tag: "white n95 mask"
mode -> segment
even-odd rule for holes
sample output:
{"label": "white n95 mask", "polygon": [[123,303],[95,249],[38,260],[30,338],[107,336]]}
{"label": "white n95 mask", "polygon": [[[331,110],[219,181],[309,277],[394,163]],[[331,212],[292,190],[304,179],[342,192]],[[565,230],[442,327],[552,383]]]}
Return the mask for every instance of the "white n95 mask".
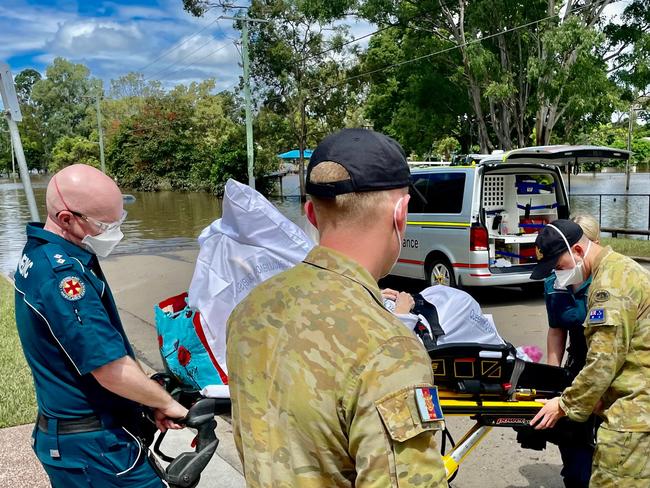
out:
{"label": "white n95 mask", "polygon": [[88,251],[101,257],[107,257],[114,249],[117,246],[124,236],[119,226],[117,226],[95,236],[86,235],[81,242],[82,246]]}
{"label": "white n95 mask", "polygon": [[588,241],[588,245],[583,258],[577,263],[575,258],[568,242],[565,236],[558,228],[551,224],[547,224],[552,228],[556,230],[561,236],[567,245],[568,251],[572,259],[574,266],[573,268],[561,270],[555,270],[556,280],[555,289],[565,289],[570,285],[579,285],[585,281],[584,270],[584,259],[589,253],[591,245],[591,241]]}

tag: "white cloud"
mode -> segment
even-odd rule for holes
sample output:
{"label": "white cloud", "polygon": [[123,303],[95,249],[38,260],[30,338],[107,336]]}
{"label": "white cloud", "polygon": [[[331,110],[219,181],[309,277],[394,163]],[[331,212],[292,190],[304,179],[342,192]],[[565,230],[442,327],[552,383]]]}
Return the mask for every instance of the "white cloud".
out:
{"label": "white cloud", "polygon": [[[16,72],[27,67],[34,67],[42,71],[56,56],[63,56],[73,62],[87,64],[93,76],[103,79],[106,87],[110,80],[132,71],[144,72],[145,78],[159,79],[166,86],[211,78],[216,78],[219,90],[229,88],[238,83],[241,74],[240,55],[233,42],[240,40],[240,32],[232,28],[232,20],[216,20],[222,12],[211,10],[202,18],[197,18],[184,11],[180,0],[159,0],[158,6],[140,5],[135,0],[126,4],[112,0],[78,0],[96,4],[97,16],[81,15],[75,0],[61,0],[56,7],[35,5],[33,0],[0,0],[0,59],[15,58],[20,65],[11,66]],[[349,25],[350,37],[360,37],[376,29],[375,25],[349,18],[344,22]],[[366,47],[369,37],[357,43],[362,47]]]}
{"label": "white cloud", "polygon": [[62,24],[51,41],[46,44],[47,49],[59,55],[71,58],[78,57],[91,57],[107,53],[118,55],[122,52],[132,51],[133,47],[141,43],[144,35],[134,23],[125,24],[99,19],[91,19],[87,20],[76,20]]}

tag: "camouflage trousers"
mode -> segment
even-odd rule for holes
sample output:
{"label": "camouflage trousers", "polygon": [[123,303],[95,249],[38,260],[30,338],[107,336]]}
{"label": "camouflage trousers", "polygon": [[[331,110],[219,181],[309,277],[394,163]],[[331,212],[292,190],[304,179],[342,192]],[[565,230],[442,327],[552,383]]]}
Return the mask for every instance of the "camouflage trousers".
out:
{"label": "camouflage trousers", "polygon": [[650,432],[617,432],[601,427],[598,431],[596,449],[594,456],[592,474],[590,481],[590,488],[646,488],[650,487]]}

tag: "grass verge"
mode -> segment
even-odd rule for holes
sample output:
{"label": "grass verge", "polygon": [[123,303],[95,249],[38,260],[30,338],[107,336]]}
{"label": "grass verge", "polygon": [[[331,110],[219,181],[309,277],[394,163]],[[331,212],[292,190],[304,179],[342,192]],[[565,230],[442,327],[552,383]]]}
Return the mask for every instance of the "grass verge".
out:
{"label": "grass verge", "polygon": [[9,427],[33,422],[36,416],[37,409],[32,377],[29,368],[26,363],[16,328],[14,310],[14,289],[11,282],[0,275],[0,390],[2,398],[0,405],[0,428]]}
{"label": "grass verge", "polygon": [[603,245],[610,245],[615,251],[628,256],[639,257],[646,257],[650,258],[650,241],[646,240],[634,239],[612,238],[602,238],[601,240]]}

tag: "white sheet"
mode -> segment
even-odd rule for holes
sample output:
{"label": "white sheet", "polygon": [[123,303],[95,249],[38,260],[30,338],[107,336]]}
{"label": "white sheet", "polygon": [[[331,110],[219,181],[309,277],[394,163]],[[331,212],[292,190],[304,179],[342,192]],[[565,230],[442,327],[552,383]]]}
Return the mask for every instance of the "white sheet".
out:
{"label": "white sheet", "polygon": [[207,341],[219,365],[227,374],[226,353],[226,321],[233,309],[253,288],[272,276],[301,262],[315,244],[300,228],[285,217],[267,200],[259,193],[248,186],[229,179],[225,188],[222,217],[203,230],[199,237],[200,250],[188,295],[189,306],[199,309]]}

